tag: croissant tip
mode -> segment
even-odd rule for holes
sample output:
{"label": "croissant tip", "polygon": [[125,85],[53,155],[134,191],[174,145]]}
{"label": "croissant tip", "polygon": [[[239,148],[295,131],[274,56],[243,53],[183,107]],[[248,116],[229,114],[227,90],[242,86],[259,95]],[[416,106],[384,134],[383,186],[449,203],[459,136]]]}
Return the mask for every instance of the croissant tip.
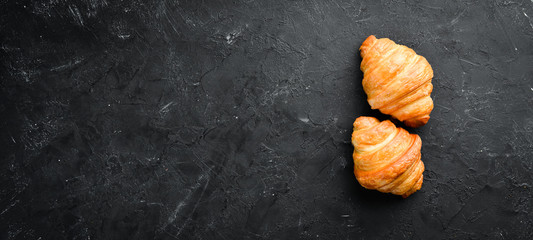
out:
{"label": "croissant tip", "polygon": [[365,42],[366,40],[370,40],[373,41],[374,39],[378,39],[374,36],[376,35],[370,35],[366,38]]}
{"label": "croissant tip", "polygon": [[405,120],[404,123],[405,125],[409,127],[414,128],[420,127],[424,125],[429,121],[430,117],[429,115],[425,115],[425,116],[418,117]]}
{"label": "croissant tip", "polygon": [[371,35],[364,40],[360,48],[359,49],[361,53],[361,57],[364,57],[367,49],[374,44],[372,44],[377,38],[373,35]]}
{"label": "croissant tip", "polygon": [[419,190],[420,190],[421,186],[421,183],[419,187],[415,187],[412,189],[411,189],[405,193],[401,195],[404,199],[410,196]]}
{"label": "croissant tip", "polygon": [[360,116],[353,122],[354,130],[359,130],[369,128],[379,123],[380,121],[374,117]]}

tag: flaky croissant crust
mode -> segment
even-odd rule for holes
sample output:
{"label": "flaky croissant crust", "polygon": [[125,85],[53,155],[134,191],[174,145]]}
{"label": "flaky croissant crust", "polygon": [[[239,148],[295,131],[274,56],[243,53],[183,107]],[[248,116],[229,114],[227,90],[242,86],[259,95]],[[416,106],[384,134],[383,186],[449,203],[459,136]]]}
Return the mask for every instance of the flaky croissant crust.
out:
{"label": "flaky croissant crust", "polygon": [[405,46],[397,44],[391,40],[386,38],[377,39],[374,35],[370,35],[363,43],[360,48],[360,52],[362,59],[361,66],[361,70],[364,74],[363,87],[367,95],[370,106],[374,109],[379,109],[382,113],[390,115],[399,120],[410,127],[418,127],[426,124],[430,117],[429,115],[433,108],[433,102],[430,96],[433,88],[431,81],[433,77],[433,71],[430,65],[425,58],[417,54],[411,49]]}
{"label": "flaky croissant crust", "polygon": [[402,128],[397,128],[392,122],[388,120],[381,122],[377,119],[373,117],[358,117],[353,125],[354,129],[352,136],[352,143],[354,147],[353,160],[354,158],[354,173],[357,179],[362,186],[368,189],[375,189],[382,192],[401,195],[405,198],[420,189],[423,181],[424,164],[421,160],[421,140],[419,136],[415,134],[411,134]]}

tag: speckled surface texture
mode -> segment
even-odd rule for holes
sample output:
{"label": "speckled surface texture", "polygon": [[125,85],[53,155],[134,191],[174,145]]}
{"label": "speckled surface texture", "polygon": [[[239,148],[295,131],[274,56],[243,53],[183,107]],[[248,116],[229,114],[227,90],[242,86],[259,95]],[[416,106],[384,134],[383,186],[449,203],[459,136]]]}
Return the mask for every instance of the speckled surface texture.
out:
{"label": "speckled surface texture", "polygon": [[[1,0],[0,5],[0,133],[0,239],[533,239],[533,222],[533,1],[528,1],[308,1],[157,1],[63,0],[19,1]],[[422,158],[426,166],[423,188],[408,199],[363,189],[353,177],[351,136],[353,120],[362,115],[388,118],[369,108],[362,87],[358,47],[370,33],[411,47],[434,66],[434,108],[427,126],[409,130],[423,139]]]}

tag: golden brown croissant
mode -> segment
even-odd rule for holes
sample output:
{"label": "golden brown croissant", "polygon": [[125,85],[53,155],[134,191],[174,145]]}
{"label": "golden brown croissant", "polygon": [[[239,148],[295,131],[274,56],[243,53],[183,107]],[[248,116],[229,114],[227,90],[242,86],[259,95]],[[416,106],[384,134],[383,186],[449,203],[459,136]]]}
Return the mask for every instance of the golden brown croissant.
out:
{"label": "golden brown croissant", "polygon": [[361,58],[362,56],[361,70],[364,74],[363,87],[367,95],[369,103],[372,109],[379,109],[382,113],[390,115],[403,122],[410,127],[418,127],[426,124],[430,117],[429,115],[433,108],[433,102],[430,96],[433,86],[431,82],[433,75],[433,71],[430,65],[425,58],[417,54],[411,49],[405,46],[397,44],[391,40],[386,38],[377,39],[374,35],[370,35],[363,43],[360,48]]}
{"label": "golden brown croissant", "polygon": [[352,135],[352,143],[354,147],[353,160],[354,158],[354,173],[357,179],[362,186],[368,189],[375,189],[382,192],[401,195],[405,198],[420,189],[423,181],[424,164],[421,160],[421,140],[419,136],[415,134],[410,134],[405,129],[396,127],[392,122],[388,120],[381,122],[377,119],[373,117],[358,117],[354,123],[354,131]]}

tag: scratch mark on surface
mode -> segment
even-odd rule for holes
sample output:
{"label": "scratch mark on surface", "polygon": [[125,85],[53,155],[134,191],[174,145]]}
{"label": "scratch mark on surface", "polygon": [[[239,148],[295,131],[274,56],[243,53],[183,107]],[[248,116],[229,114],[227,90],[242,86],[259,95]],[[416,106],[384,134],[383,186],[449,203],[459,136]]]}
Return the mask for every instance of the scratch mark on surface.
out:
{"label": "scratch mark on surface", "polygon": [[118,37],[124,40],[130,38],[131,35],[129,34],[119,34]]}
{"label": "scratch mark on surface", "polygon": [[174,32],[178,35],[180,35],[180,33],[179,33],[171,19],[169,17],[167,13],[165,11],[164,14],[167,20]]}
{"label": "scratch mark on surface", "polygon": [[50,71],[60,71],[66,69],[67,69],[76,65],[82,62],[82,60],[78,59],[77,58],[74,62],[70,61],[69,62],[69,63],[62,65],[51,68]]}
{"label": "scratch mark on surface", "polygon": [[268,150],[272,152],[276,151],[275,150],[269,147],[264,143],[262,143],[260,144]]}
{"label": "scratch mark on surface", "polygon": [[357,23],[360,22],[364,22],[372,19],[372,17],[369,17],[367,18],[360,19],[358,20],[353,21]]}
{"label": "scratch mark on surface", "polygon": [[484,120],[480,119],[475,117],[470,114],[469,115],[470,109],[467,109],[464,111],[467,116],[475,120],[482,122],[484,122]]}
{"label": "scratch mark on surface", "polygon": [[496,17],[499,24],[503,31],[505,35],[511,43],[515,51],[519,51],[518,50],[514,42],[510,36],[509,35],[507,31],[504,23],[503,22],[501,14],[497,7],[495,7],[495,9],[497,17]]}
{"label": "scratch mark on surface", "polygon": [[73,5],[69,5],[69,9],[74,18],[78,21],[79,25],[83,26],[84,24],[83,17],[82,17],[80,12],[78,8],[75,5],[73,9],[72,6]]}
{"label": "scratch mark on surface", "polygon": [[158,7],[163,9],[159,10],[158,9],[159,14],[164,15],[164,16],[174,32],[179,36],[181,35],[179,31],[176,29],[174,21],[168,16],[167,9],[168,11],[167,1],[162,1],[162,4]]}
{"label": "scratch mark on surface", "polygon": [[[10,132],[11,131],[7,131],[10,137],[14,144],[15,143],[16,144],[17,143],[14,138]],[[533,88],[532,89],[533,91]]]}
{"label": "scratch mark on surface", "polygon": [[237,40],[237,39],[241,34],[243,30],[241,29],[237,29],[227,34],[225,38],[226,39],[226,43],[230,45],[234,44]]}
{"label": "scratch mark on surface", "polygon": [[532,29],[533,29],[533,23],[532,23],[530,18],[526,13],[524,10],[525,9],[522,9],[524,16],[526,16],[528,19],[529,24]]}
{"label": "scratch mark on surface", "polygon": [[481,66],[478,64],[465,59],[461,58],[459,58],[459,60],[472,65],[475,66]]}
{"label": "scratch mark on surface", "polygon": [[[187,194],[183,200],[179,203],[178,204],[175,209],[169,217],[167,223],[168,224],[174,222],[178,214],[181,210],[186,204],[186,202],[190,199],[193,192],[200,187],[200,182],[206,177],[205,175],[201,175],[197,180],[195,185],[193,186],[191,191]],[[209,183],[209,177],[205,185],[201,195],[202,195],[205,190],[205,186],[207,186],[207,183]],[[200,200],[202,196],[199,197]],[[178,232],[177,237],[179,234]],[[193,212],[194,214],[194,209]],[[182,228],[184,227],[183,225]]]}
{"label": "scratch mark on surface", "polygon": [[[179,229],[175,237],[177,238],[181,233],[182,231],[188,224],[191,220],[193,214],[195,213],[198,206],[201,200],[202,199],[208,184],[209,184],[210,180],[210,178],[207,178],[206,182],[203,187],[202,191],[195,204],[191,212],[187,218]],[[204,175],[201,176],[204,177]]]}
{"label": "scratch mark on surface", "polygon": [[432,6],[427,5],[419,4],[419,6],[424,7],[430,9],[437,10],[441,10],[444,8]]}
{"label": "scratch mark on surface", "polygon": [[451,20],[450,25],[451,26],[455,25],[459,20],[461,16],[465,13],[467,9],[465,8],[464,10],[453,19]]}
{"label": "scratch mark on surface", "polygon": [[475,120],[479,121],[484,122],[484,120],[474,117],[469,115],[469,117]]}
{"label": "scratch mark on surface", "polygon": [[449,108],[439,104],[434,104],[436,105],[447,110],[452,110]]}
{"label": "scratch mark on surface", "polygon": [[2,215],[9,210],[18,203],[19,203],[19,200],[17,200],[13,202],[6,208],[0,213],[0,217]]}
{"label": "scratch mark on surface", "polygon": [[305,123],[307,123],[311,120],[307,117],[300,117],[299,120]]}
{"label": "scratch mark on surface", "polygon": [[159,110],[160,114],[168,113],[169,109],[167,109],[175,103],[172,101],[170,102],[169,103],[165,105]]}

